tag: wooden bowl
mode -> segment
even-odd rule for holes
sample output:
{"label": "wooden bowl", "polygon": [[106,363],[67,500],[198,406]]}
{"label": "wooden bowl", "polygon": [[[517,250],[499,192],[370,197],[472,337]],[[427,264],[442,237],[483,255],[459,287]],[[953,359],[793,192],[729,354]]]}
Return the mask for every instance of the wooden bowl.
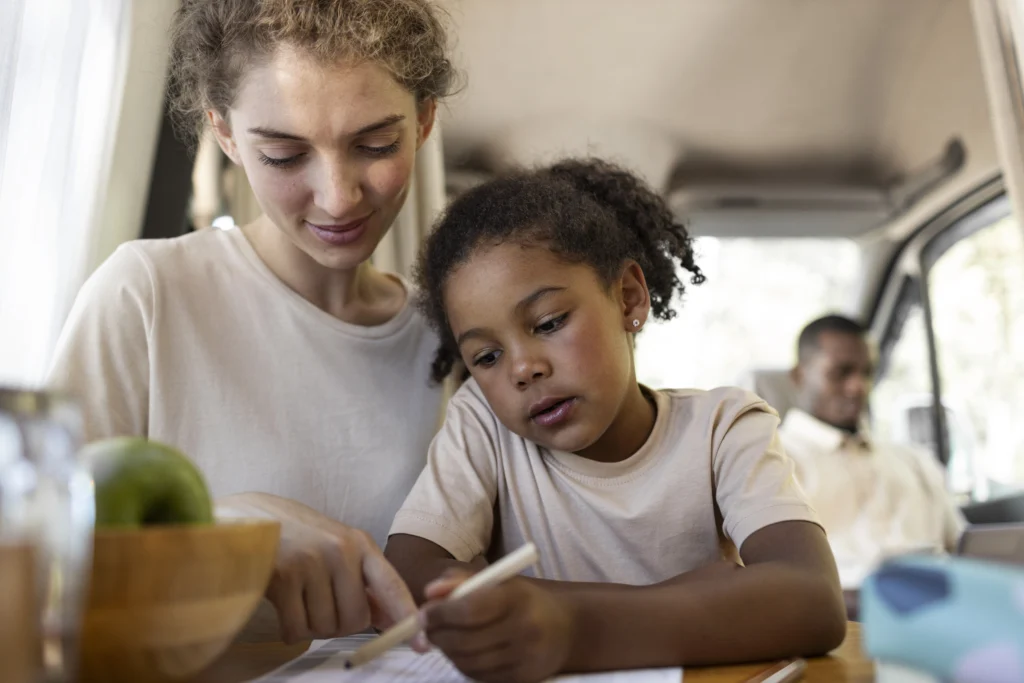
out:
{"label": "wooden bowl", "polygon": [[271,575],[280,532],[280,523],[267,521],[229,521],[206,526],[148,527],[136,530],[96,530],[91,587],[84,616],[79,679],[84,683],[159,683],[189,679],[220,655],[244,626],[264,593]]}

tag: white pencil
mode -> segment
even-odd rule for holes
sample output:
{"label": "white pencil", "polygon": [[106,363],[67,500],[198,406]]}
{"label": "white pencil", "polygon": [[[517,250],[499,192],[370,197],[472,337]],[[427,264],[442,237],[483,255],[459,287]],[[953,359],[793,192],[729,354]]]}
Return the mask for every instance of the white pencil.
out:
{"label": "white pencil", "polygon": [[[469,578],[453,590],[447,599],[451,600],[464,597],[481,588],[497,585],[517,575],[525,569],[535,564],[539,558],[536,548],[532,543],[528,543]],[[373,640],[356,650],[345,662],[345,669],[354,667],[371,661],[392,648],[414,637],[421,630],[417,615],[412,615],[392,627]]]}

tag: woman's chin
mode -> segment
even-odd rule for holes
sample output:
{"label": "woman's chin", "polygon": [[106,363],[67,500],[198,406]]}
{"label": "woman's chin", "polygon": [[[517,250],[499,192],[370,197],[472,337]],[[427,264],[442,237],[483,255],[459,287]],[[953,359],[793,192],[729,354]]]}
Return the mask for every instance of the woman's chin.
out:
{"label": "woman's chin", "polygon": [[371,240],[371,235],[367,234],[357,241],[349,244],[337,245],[327,244],[314,238],[302,240],[301,247],[309,256],[321,266],[333,270],[353,270],[368,261],[372,256],[379,242],[379,238]]}

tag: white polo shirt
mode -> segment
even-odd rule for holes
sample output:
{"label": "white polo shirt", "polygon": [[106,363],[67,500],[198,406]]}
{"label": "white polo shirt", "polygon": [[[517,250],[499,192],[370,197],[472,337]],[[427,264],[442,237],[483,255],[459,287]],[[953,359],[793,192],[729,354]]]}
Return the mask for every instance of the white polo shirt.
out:
{"label": "white polo shirt", "polygon": [[865,577],[885,558],[906,552],[927,551],[940,552],[954,548],[965,524],[963,517],[945,489],[943,472],[932,456],[904,446],[873,441],[862,433],[852,434],[831,426],[798,409],[788,412],[779,432],[783,445],[796,464],[797,477],[821,519],[837,561],[842,585],[846,589],[857,589]]}

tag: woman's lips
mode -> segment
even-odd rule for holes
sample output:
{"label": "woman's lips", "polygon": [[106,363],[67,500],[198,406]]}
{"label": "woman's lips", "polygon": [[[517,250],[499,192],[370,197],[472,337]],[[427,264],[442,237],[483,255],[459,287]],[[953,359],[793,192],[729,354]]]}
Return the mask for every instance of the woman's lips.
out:
{"label": "woman's lips", "polygon": [[339,225],[320,225],[305,221],[307,228],[319,239],[325,243],[334,246],[342,246],[350,244],[358,240],[365,232],[370,216],[362,219]]}

